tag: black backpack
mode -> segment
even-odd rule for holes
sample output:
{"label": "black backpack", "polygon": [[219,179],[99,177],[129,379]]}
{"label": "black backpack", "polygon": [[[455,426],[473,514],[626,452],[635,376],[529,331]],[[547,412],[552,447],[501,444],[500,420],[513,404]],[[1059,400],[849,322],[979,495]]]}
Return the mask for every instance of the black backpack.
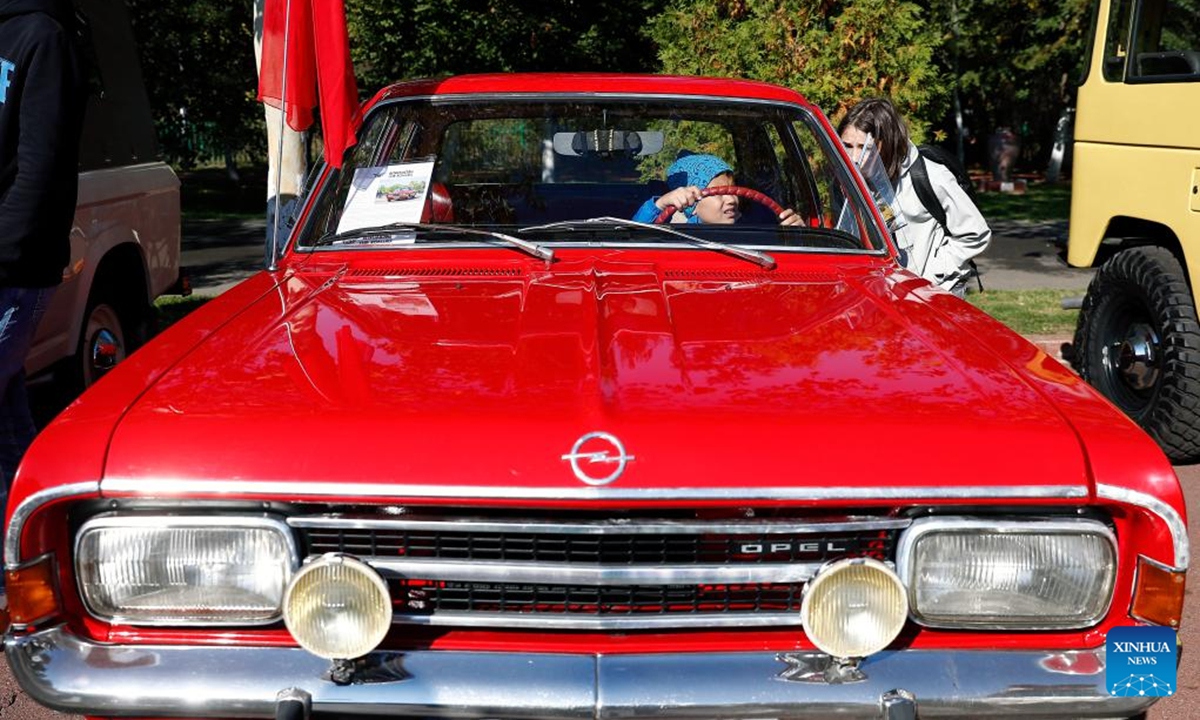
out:
{"label": "black backpack", "polygon": [[[949,233],[945,210],[937,198],[936,193],[929,179],[926,160],[943,166],[950,170],[959,185],[973,202],[975,201],[975,189],[965,168],[954,154],[938,146],[932,145],[920,145],[918,158],[910,169],[910,176],[913,180],[914,189],[918,197],[927,210],[942,227],[945,232]],[[983,287],[979,272],[974,260],[969,261],[970,272],[975,278],[982,293]]]}

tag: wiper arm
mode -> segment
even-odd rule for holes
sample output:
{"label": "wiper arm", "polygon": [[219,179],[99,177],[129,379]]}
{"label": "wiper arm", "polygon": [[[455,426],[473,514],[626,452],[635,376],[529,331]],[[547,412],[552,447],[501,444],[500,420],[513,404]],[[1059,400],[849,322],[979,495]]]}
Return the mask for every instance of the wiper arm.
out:
{"label": "wiper arm", "polygon": [[521,233],[573,228],[590,225],[606,225],[651,230],[680,237],[694,245],[740,258],[757,264],[769,270],[777,268],[777,261],[766,253],[737,245],[726,244],[704,239],[679,231],[668,225],[650,224],[617,217],[605,216],[578,220],[571,220],[521,228]]}
{"label": "wiper arm", "polygon": [[320,238],[316,244],[324,245],[368,237],[391,234],[400,231],[419,231],[435,234],[454,234],[473,235],[500,240],[548,263],[552,262],[554,258],[553,250],[542,245],[500,232],[452,225],[438,224],[397,222],[385,225],[359,229],[342,234],[329,234]]}

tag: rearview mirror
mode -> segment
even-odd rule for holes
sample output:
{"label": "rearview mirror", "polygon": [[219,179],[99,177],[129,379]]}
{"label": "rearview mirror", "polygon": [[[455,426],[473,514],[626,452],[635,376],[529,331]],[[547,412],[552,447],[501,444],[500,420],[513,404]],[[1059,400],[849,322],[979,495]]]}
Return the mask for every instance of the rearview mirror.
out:
{"label": "rearview mirror", "polygon": [[630,156],[644,157],[658,153],[663,148],[663,133],[655,131],[633,131],[612,129],[604,130],[596,130],[555,133],[553,137],[553,149],[558,155],[573,156],[624,154]]}

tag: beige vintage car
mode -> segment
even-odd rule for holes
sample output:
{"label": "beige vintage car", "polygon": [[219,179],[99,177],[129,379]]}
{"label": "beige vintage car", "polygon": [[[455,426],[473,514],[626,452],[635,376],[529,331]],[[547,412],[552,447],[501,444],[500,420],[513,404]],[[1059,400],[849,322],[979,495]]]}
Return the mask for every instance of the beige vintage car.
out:
{"label": "beige vintage car", "polygon": [[25,366],[30,376],[50,371],[65,397],[73,397],[148,338],[153,324],[153,299],[174,289],[181,289],[179,181],[170,166],[158,160],[154,128],[138,62],[136,46],[123,4],[106,0],[88,0],[79,5],[88,25],[94,69],[89,78],[89,95],[80,154],[79,196],[71,237],[71,260],[38,331]]}

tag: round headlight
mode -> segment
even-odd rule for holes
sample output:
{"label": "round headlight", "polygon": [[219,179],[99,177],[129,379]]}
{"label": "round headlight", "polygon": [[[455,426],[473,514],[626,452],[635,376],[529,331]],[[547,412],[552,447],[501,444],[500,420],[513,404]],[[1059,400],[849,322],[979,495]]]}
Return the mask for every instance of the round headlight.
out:
{"label": "round headlight", "polygon": [[370,566],[351,557],[336,555],[326,555],[302,568],[293,578],[284,595],[283,614],[286,627],[301,646],[315,655],[330,659],[351,659],[367,654],[380,644],[390,628],[393,614],[390,596],[386,583]]}
{"label": "round headlight", "polygon": [[895,639],[905,624],[908,612],[907,593],[898,576],[883,563],[868,558],[838,560],[825,568],[809,583],[802,600],[801,619],[807,635],[817,648],[834,657],[843,658],[865,657],[885,648]]}

